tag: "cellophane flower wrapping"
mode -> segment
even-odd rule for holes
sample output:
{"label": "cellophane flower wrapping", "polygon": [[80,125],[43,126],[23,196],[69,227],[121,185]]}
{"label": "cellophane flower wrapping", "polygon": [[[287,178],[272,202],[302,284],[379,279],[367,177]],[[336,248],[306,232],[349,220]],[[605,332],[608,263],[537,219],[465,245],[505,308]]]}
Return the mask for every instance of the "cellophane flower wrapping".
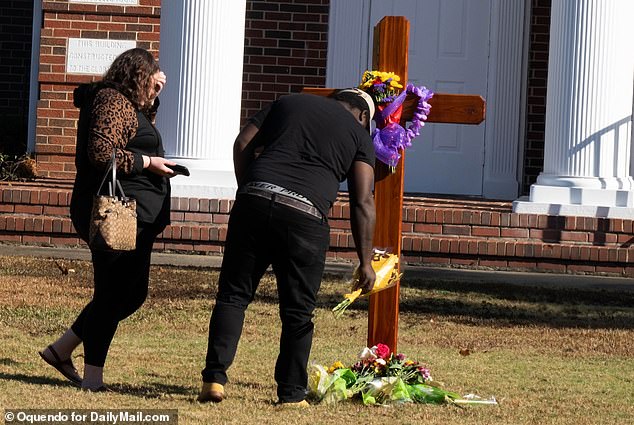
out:
{"label": "cellophane flower wrapping", "polygon": [[[373,253],[372,266],[376,274],[376,279],[373,287],[371,291],[363,295],[370,295],[393,286],[397,283],[401,276],[398,270],[398,264],[399,260],[397,255],[389,253],[384,250],[380,250],[375,248]],[[355,289],[359,282],[359,265],[354,269],[351,285],[351,292],[344,295],[344,300],[332,309],[336,317],[341,317],[349,305],[357,299],[361,295],[362,289]]]}
{"label": "cellophane flower wrapping", "polygon": [[315,403],[321,402],[331,404],[350,399],[360,400],[364,405],[385,405],[406,403],[461,404],[498,404],[494,397],[486,400],[472,394],[461,397],[458,393],[446,390],[431,378],[430,369],[420,363],[409,359],[404,355],[391,353],[389,347],[384,344],[378,344],[370,348],[364,348],[359,355],[357,362],[347,367],[340,362],[336,362],[328,368],[312,362],[309,368],[309,398]]}

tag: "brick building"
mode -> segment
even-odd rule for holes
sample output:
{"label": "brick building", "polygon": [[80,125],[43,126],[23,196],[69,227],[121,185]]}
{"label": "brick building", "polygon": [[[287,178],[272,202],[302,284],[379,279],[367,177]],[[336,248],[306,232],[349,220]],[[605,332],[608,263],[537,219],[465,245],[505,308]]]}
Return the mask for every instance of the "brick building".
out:
{"label": "brick building", "polygon": [[[99,78],[97,74],[69,72],[69,39],[108,40],[109,48],[128,41],[155,52],[163,61],[174,39],[172,15],[181,13],[189,25],[190,36],[201,37],[197,13],[223,17],[227,10],[198,10],[205,2],[185,1],[193,9],[164,10],[175,5],[158,0],[102,1],[45,0],[34,5],[30,0],[10,0],[0,5],[0,32],[3,36],[0,75],[2,122],[2,150],[8,152],[23,150],[25,146],[36,155],[39,179],[20,188],[1,186],[0,238],[3,242],[75,245],[79,243],[66,216],[70,182],[74,174],[73,157],[77,111],[72,107],[71,92],[78,83]],[[551,0],[527,0],[510,3],[484,0],[494,17],[514,16],[521,25],[516,42],[521,49],[518,92],[516,149],[512,152],[514,168],[510,170],[511,184],[516,186],[514,195],[487,200],[486,190],[466,198],[467,193],[428,195],[413,193],[407,198],[404,219],[403,253],[409,262],[467,266],[485,266],[577,272],[629,273],[631,218],[564,217],[557,214],[513,212],[511,201],[519,195],[528,195],[544,166],[547,88],[551,11]],[[242,75],[241,98],[232,131],[221,131],[235,134],[240,123],[267,103],[284,94],[297,92],[306,86],[327,86],[337,82],[337,59],[329,55],[346,42],[335,36],[356,22],[337,23],[350,6],[372,17],[386,10],[388,1],[379,6],[368,0],[305,0],[265,1],[247,0],[244,5],[244,27],[224,28],[222,19],[213,22],[227,31],[242,31],[244,45],[238,43]],[[208,197],[186,193],[173,199],[173,222],[156,245],[158,249],[220,253],[231,200],[224,196]],[[354,257],[349,227],[346,197],[344,193],[331,212],[331,257],[347,259]],[[39,47],[38,72],[31,74],[32,40]],[[499,99],[491,97],[487,119],[505,120],[494,108]],[[183,72],[195,76],[200,70],[178,69],[167,77]],[[196,149],[176,143],[175,151]],[[503,32],[501,23],[485,30]],[[499,42],[499,57],[505,52],[503,42]],[[169,128],[191,125],[178,121]],[[487,84],[503,84],[488,77]],[[187,54],[197,58],[195,48]],[[211,39],[222,35],[202,34]],[[586,0],[566,0],[582,4]],[[500,67],[499,75],[509,70]]]}

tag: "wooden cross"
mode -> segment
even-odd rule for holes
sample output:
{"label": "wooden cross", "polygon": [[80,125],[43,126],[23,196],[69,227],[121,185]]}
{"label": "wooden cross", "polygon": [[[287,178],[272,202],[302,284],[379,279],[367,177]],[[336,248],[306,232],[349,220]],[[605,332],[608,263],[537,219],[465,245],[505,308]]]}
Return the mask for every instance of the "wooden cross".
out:
{"label": "wooden cross", "polygon": [[[394,254],[401,255],[404,168],[405,152],[401,152],[401,158],[393,174],[388,166],[377,160],[375,171],[376,226],[374,240],[374,247],[391,247]],[[409,21],[403,16],[385,16],[374,28],[373,69],[398,74],[402,83],[407,83],[409,32]],[[368,347],[381,343],[387,344],[396,354],[397,348],[399,302],[400,284],[370,296],[368,327]],[[435,93],[430,103],[432,107],[426,122],[462,124],[479,124],[485,119],[485,101],[480,95],[467,95]],[[404,103],[401,125],[412,119],[417,101],[416,96],[409,94]],[[326,88],[305,88],[302,92],[327,96],[333,93],[336,89]]]}

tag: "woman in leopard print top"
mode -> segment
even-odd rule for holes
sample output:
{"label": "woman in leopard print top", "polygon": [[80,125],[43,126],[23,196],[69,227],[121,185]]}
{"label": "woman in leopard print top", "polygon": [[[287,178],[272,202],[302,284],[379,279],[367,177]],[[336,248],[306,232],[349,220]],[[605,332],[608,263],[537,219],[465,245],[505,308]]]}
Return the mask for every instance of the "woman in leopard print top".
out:
{"label": "woman in leopard print top", "polygon": [[[76,162],[77,173],[71,203],[71,218],[80,237],[87,242],[92,200],[115,151],[117,172],[126,195],[136,199],[138,232],[135,251],[111,252],[91,250],[94,273],[94,295],[68,330],[57,340],[40,353],[43,359],[70,380],[85,389],[96,391],[104,390],[103,369],[109,347],[119,322],[133,313],[142,305],[147,295],[151,252],[155,237],[169,224],[170,190],[169,179],[174,172],[165,165],[175,165],[165,157],[160,135],[153,123],[158,105],[158,95],[166,82],[166,78],[151,54],[144,49],[136,48],[123,53],[115,59],[101,82],[79,86],[74,93],[75,105],[80,108],[77,137]],[[82,342],[84,346],[84,374],[82,380],[71,361],[72,353]]]}

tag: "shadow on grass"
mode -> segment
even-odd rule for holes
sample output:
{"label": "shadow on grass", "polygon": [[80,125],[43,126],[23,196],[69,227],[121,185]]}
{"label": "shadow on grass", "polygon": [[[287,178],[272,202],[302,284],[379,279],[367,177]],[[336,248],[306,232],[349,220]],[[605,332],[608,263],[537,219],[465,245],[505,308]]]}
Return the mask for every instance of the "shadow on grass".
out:
{"label": "shadow on grass", "polygon": [[[537,325],[555,328],[620,329],[634,329],[634,292],[581,287],[516,285],[511,283],[441,279],[405,278],[401,283],[401,294],[400,311],[404,314],[433,316],[461,323],[475,324],[495,321],[497,326]],[[214,283],[206,287],[192,282],[181,285],[156,285],[153,289],[153,299],[214,299],[216,290]],[[349,289],[346,283],[339,285],[336,280],[329,279],[318,296],[318,307],[331,309],[342,300],[342,295]],[[273,275],[267,273],[259,287],[254,302],[276,305],[278,301]],[[361,298],[353,303],[346,314],[367,311],[368,305],[367,298]]]}
{"label": "shadow on grass", "polygon": [[[562,288],[550,288],[504,284],[480,283],[453,281],[439,281],[409,280],[401,283],[401,299],[399,307],[401,313],[447,319],[454,322],[474,325],[493,322],[498,326],[525,326],[536,325],[554,328],[613,329],[634,329],[634,294],[630,292],[620,293],[615,291]],[[353,304],[348,309],[367,310],[367,299]],[[339,302],[327,297],[321,301],[329,305]]]}
{"label": "shadow on grass", "polygon": [[64,379],[53,378],[34,375],[29,375],[18,373],[10,373],[0,372],[0,379],[5,380],[9,380],[22,382],[28,384],[46,385],[53,386],[58,386],[75,388],[79,388],[68,381]]}
{"label": "shadow on grass", "polygon": [[[191,388],[180,386],[155,383],[148,383],[141,386],[115,383],[107,385],[113,394],[120,394],[134,396],[144,398],[161,398],[168,394],[193,395]],[[0,380],[5,380],[18,381],[23,383],[30,384],[53,386],[74,388],[79,391],[79,387],[63,379],[53,378],[35,375],[28,375],[20,373],[10,373],[0,372]]]}
{"label": "shadow on grass", "polygon": [[145,383],[142,385],[135,385],[114,383],[116,384],[108,384],[108,387],[112,392],[127,395],[145,398],[162,398],[169,394],[172,395],[186,395],[193,396],[194,394],[192,388],[183,386],[158,383]]}

